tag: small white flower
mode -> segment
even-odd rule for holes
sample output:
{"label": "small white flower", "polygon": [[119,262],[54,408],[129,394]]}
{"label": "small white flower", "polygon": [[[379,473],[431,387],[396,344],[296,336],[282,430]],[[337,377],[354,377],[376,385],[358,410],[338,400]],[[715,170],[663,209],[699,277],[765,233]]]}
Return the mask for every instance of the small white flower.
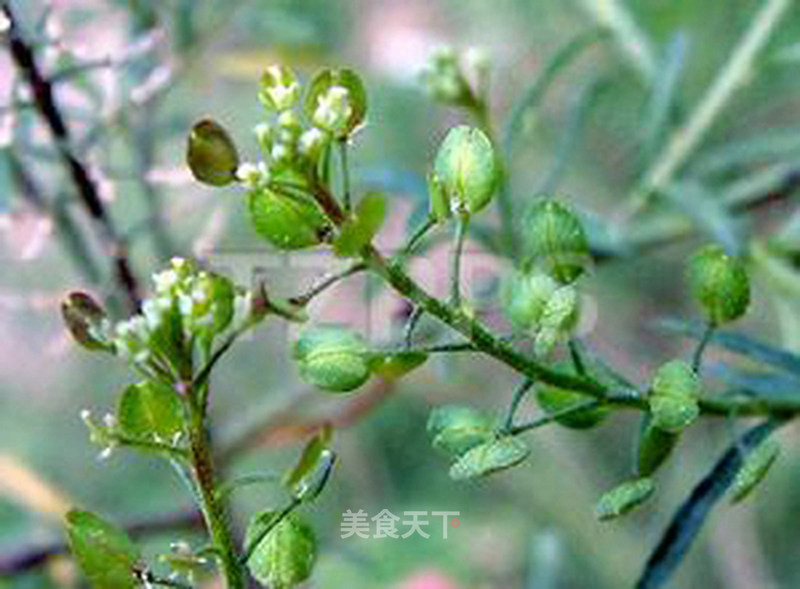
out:
{"label": "small white flower", "polygon": [[259,169],[255,164],[248,162],[244,162],[237,167],[236,174],[237,179],[250,189],[258,187],[261,181],[261,173]]}
{"label": "small white flower", "polygon": [[346,125],[352,115],[352,107],[350,103],[350,98],[349,91],[345,88],[341,86],[331,86],[326,93],[319,97],[317,107],[313,114],[313,122],[316,126],[333,133],[340,133],[345,130]]}

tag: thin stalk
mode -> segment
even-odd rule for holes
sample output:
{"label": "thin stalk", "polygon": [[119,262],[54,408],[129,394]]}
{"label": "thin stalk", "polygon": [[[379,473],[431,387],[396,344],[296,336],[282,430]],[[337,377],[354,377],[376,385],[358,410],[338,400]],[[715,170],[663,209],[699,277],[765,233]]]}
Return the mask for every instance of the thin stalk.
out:
{"label": "thin stalk", "polygon": [[600,406],[601,402],[597,399],[584,401],[573,406],[546,415],[526,423],[513,427],[509,431],[510,435],[517,435],[521,433],[547,425],[559,419],[581,411],[593,409]]}
{"label": "thin stalk", "polygon": [[450,304],[456,307],[461,307],[461,261],[465,239],[469,223],[469,217],[465,214],[459,214],[456,221],[454,247],[451,257],[450,288]]}
{"label": "thin stalk", "polygon": [[572,363],[578,375],[585,376],[587,373],[586,368],[580,352],[580,346],[575,338],[570,338],[568,342],[568,347]]}
{"label": "thin stalk", "polygon": [[404,259],[411,255],[421,239],[434,227],[436,226],[436,220],[432,217],[428,217],[424,223],[413,233],[401,250],[398,256],[400,259]]}
{"label": "thin stalk", "polygon": [[692,366],[694,372],[699,375],[702,365],[703,355],[714,334],[716,327],[713,323],[709,322],[706,326],[702,336],[695,349],[694,354],[693,352]]}
{"label": "thin stalk", "polygon": [[404,329],[404,346],[406,350],[411,348],[413,337],[413,333],[424,312],[422,308],[417,306],[413,308],[412,312],[408,319]]}
{"label": "thin stalk", "polygon": [[314,285],[306,292],[289,299],[289,303],[301,307],[308,305],[313,299],[329,288],[346,278],[365,270],[367,266],[362,262],[357,262],[340,272],[328,275]]}
{"label": "thin stalk", "polygon": [[348,146],[346,138],[338,141],[338,149],[340,161],[342,188],[343,207],[346,214],[350,213],[352,209],[350,181],[350,173],[348,159]]}
{"label": "thin stalk", "polygon": [[510,433],[513,429],[513,423],[514,417],[519,406],[524,397],[534,384],[533,379],[525,379],[517,388],[514,393],[506,415],[503,430]]}

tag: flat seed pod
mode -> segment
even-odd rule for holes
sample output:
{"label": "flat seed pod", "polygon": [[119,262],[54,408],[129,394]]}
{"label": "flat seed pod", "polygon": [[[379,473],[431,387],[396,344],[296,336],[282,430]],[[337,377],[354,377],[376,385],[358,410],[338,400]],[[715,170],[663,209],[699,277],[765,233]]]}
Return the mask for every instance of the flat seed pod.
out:
{"label": "flat seed pod", "polygon": [[492,199],[499,175],[499,170],[491,142],[481,130],[466,126],[458,126],[450,130],[439,148],[434,164],[434,175],[439,193],[435,198],[446,201],[446,207],[442,203],[432,202],[432,209],[436,218],[446,218],[456,212],[475,213],[484,208]]}
{"label": "flat seed pod", "polygon": [[708,321],[714,325],[720,325],[737,319],[746,313],[750,300],[750,286],[747,271],[741,259],[727,255],[721,246],[711,245],[702,249],[691,258],[688,269],[688,277],[692,294],[704,310]]}
{"label": "flat seed pod", "polygon": [[218,123],[211,119],[203,119],[193,126],[188,138],[186,157],[187,163],[195,179],[206,184],[217,186],[223,186],[234,182],[239,162],[238,152],[234,143],[227,131]]}
{"label": "flat seed pod", "polygon": [[589,253],[588,241],[581,222],[571,209],[561,202],[553,199],[543,199],[534,203],[529,210],[523,222],[523,235],[526,242],[528,260],[534,265],[549,273],[558,281],[564,284],[573,283],[584,271],[584,267],[587,262]]}
{"label": "flat seed pod", "polygon": [[528,447],[520,438],[506,436],[473,447],[457,459],[450,469],[449,474],[453,480],[462,480],[486,476],[505,469],[515,466],[527,458],[530,452]]}
{"label": "flat seed pod", "polygon": [[61,304],[62,317],[67,328],[75,341],[86,349],[110,351],[112,347],[107,338],[106,327],[108,321],[106,313],[99,303],[86,293],[78,292],[72,292]]}
{"label": "flat seed pod", "polygon": [[626,482],[616,487],[602,496],[596,507],[596,513],[599,520],[604,521],[611,520],[627,513],[640,505],[644,502],[653,494],[655,487],[651,478],[641,478],[636,480]]}
{"label": "flat seed pod", "polygon": [[682,360],[672,360],[660,366],[656,373],[651,387],[654,395],[687,398],[698,398],[701,392],[701,385],[698,377],[689,364]]}
{"label": "flat seed pod", "polygon": [[558,287],[557,283],[549,275],[539,272],[524,273],[516,272],[504,284],[502,296],[505,312],[515,328],[522,331],[531,329],[536,330],[540,325],[544,309]]}
{"label": "flat seed pod", "polygon": [[[247,563],[249,571],[259,583],[272,589],[291,589],[306,580],[311,574],[316,557],[316,540],[313,529],[294,511],[282,520],[259,542]],[[273,511],[264,511],[251,518],[246,534],[247,547],[260,536],[278,514]]]}
{"label": "flat seed pod", "polygon": [[769,439],[761,444],[747,455],[734,481],[731,491],[731,503],[737,503],[748,497],[751,493],[765,477],[780,453],[780,445],[774,440]]}
{"label": "flat seed pod", "polygon": [[690,398],[662,396],[651,396],[649,400],[649,405],[652,416],[652,425],[667,432],[678,433],[691,424],[698,417],[700,412],[697,400]]}
{"label": "flat seed pod", "polygon": [[315,327],[305,330],[295,343],[293,353],[300,370],[301,377],[308,382],[324,390],[334,392],[349,392],[359,387],[367,381],[370,375],[369,352],[365,341],[357,332],[333,325]]}
{"label": "flat seed pod", "polygon": [[251,221],[256,232],[277,248],[285,250],[303,249],[320,244],[330,229],[330,224],[321,210],[314,201],[309,198],[280,195],[267,188],[256,188],[249,193],[249,208]]}

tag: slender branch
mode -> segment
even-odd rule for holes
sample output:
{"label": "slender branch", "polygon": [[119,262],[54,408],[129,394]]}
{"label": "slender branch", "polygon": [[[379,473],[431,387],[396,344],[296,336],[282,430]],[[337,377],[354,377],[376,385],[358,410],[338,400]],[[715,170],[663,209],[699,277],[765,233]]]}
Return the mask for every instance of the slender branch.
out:
{"label": "slender branch", "polygon": [[405,350],[407,350],[411,347],[413,339],[413,333],[417,325],[424,314],[424,310],[420,307],[417,306],[413,308],[404,328],[404,338],[403,336]]}
{"label": "slender branch", "polygon": [[692,367],[694,372],[699,375],[702,365],[703,355],[714,334],[716,327],[713,323],[709,322],[706,326],[701,338],[698,343],[693,354]]}
{"label": "slender branch", "polygon": [[557,420],[580,411],[589,410],[594,409],[602,404],[599,400],[594,399],[585,401],[555,412],[546,415],[526,423],[513,427],[509,431],[510,435],[517,435],[521,433],[547,425]]}
{"label": "slender branch", "polygon": [[403,247],[397,257],[402,260],[412,255],[418,244],[431,229],[436,226],[436,219],[432,217],[428,217],[422,225],[416,229],[416,230],[411,236]]}
{"label": "slender branch", "polygon": [[83,206],[94,222],[113,262],[115,278],[125,297],[130,311],[137,311],[139,304],[139,286],[128,258],[126,245],[118,236],[113,223],[105,208],[96,185],[86,166],[71,149],[69,128],[55,100],[51,82],[41,71],[35,57],[33,50],[24,37],[9,0],[2,2],[2,10],[9,23],[8,42],[12,59],[18,69],[31,89],[38,113],[45,122],[50,131],[63,164],[68,171]]}
{"label": "slender branch", "polygon": [[568,342],[568,347],[572,363],[578,375],[585,376],[587,373],[586,369],[580,350],[580,346],[575,338],[570,338]]}
{"label": "slender branch", "polygon": [[514,417],[519,406],[524,397],[532,387],[535,382],[531,379],[525,379],[516,389],[514,393],[506,415],[503,430],[509,432],[513,432],[513,423]]}
{"label": "slender branch", "polygon": [[362,262],[357,262],[340,272],[329,275],[323,278],[306,292],[288,299],[291,304],[299,307],[303,307],[307,305],[316,297],[326,290],[342,280],[365,270],[367,265]]}

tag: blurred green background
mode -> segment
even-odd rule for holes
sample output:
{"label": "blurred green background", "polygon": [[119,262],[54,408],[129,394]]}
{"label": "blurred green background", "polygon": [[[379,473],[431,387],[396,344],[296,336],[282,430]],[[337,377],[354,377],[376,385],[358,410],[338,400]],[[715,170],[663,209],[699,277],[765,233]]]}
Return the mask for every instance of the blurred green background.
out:
{"label": "blurred green background", "polygon": [[[232,0],[224,3],[201,0],[63,0],[48,4],[36,1],[16,3],[31,30],[37,30],[47,70],[122,52],[149,34],[152,48],[126,63],[90,69],[58,88],[75,136],[100,181],[117,225],[129,238],[136,271],[144,279],[172,254],[200,256],[245,284],[263,276],[278,292],[292,294],[327,268],[327,258],[302,255],[287,259],[262,244],[248,226],[241,196],[233,189],[209,190],[192,183],[182,164],[185,136],[194,119],[210,114],[230,128],[245,155],[257,154],[251,127],[265,116],[255,94],[263,67],[281,61],[306,76],[325,65],[348,65],[363,73],[369,90],[368,124],[356,138],[352,153],[356,189],[381,188],[391,194],[390,223],[380,241],[387,249],[399,243],[409,213],[425,195],[422,177],[446,128],[466,118],[459,111],[431,103],[416,78],[430,52],[444,44],[485,47],[492,58],[492,116],[498,128],[556,51],[575,36],[596,30],[606,2],[534,0]],[[450,481],[445,458],[431,448],[424,424],[432,406],[458,401],[501,413],[515,385],[514,374],[489,359],[467,356],[437,358],[399,384],[371,384],[356,397],[332,397],[303,388],[288,354],[286,327],[274,321],[237,346],[216,376],[213,411],[219,444],[247,440],[228,466],[231,473],[286,468],[296,459],[310,422],[334,418],[340,463],[324,495],[308,512],[320,537],[320,557],[310,588],[389,587],[408,589],[501,588],[613,588],[630,587],[675,509],[724,448],[732,433],[723,419],[694,426],[658,479],[657,496],[645,508],[620,521],[600,525],[592,512],[599,495],[630,474],[638,424],[635,415],[616,415],[599,429],[581,433],[553,427],[530,433],[532,456],[523,466],[476,484]],[[108,279],[90,280],[54,221],[26,199],[11,166],[3,159],[0,190],[0,318],[0,556],[60,539],[59,516],[66,504],[88,507],[121,522],[157,517],[188,505],[188,496],[172,470],[154,458],[119,452],[100,462],[79,416],[80,409],[109,410],[132,375],[107,358],[86,354],[67,341],[57,304],[67,291],[83,288],[102,294]],[[524,117],[511,169],[514,200],[522,206],[544,186],[555,188],[591,218],[606,219],[605,236],[643,170],[666,140],[670,126],[654,127],[648,117],[671,63],[678,71],[669,118],[679,125],[702,97],[764,3],[748,0],[654,1],[622,5],[647,38],[656,72],[650,80],[614,36],[594,43],[560,74],[540,105]],[[738,214],[698,223],[691,200],[650,220],[695,230],[694,235],[597,265],[585,285],[592,315],[583,330],[584,340],[637,383],[644,383],[654,366],[689,349],[688,344],[652,328],[656,318],[697,314],[685,296],[682,261],[697,244],[727,236]],[[776,164],[800,170],[800,6],[785,14],[750,75],[719,115],[681,173],[704,181],[716,196]],[[798,545],[800,462],[794,450],[798,429],[789,426],[779,434],[785,451],[766,485],[746,504],[716,510],[671,586],[744,589],[799,586]],[[92,232],[69,196],[69,187],[31,108],[3,108],[0,130],[5,159],[23,161],[44,196],[76,213],[78,231]],[[756,274],[752,311],[738,328],[800,351],[800,286],[789,262],[789,275]],[[352,321],[381,342],[400,337],[403,307],[379,287],[358,278],[311,308],[312,319]],[[438,518],[431,518],[431,539],[340,539],[341,512],[459,511],[460,526],[443,539]],[[800,230],[792,191],[745,216],[743,247],[766,242],[781,252],[797,252]],[[71,567],[57,560],[34,572],[0,580],[0,587],[77,587],[80,583]],[[278,486],[251,487],[237,495],[235,517],[240,530],[251,512],[281,503]],[[0,104],[24,102],[13,66],[5,52],[0,57]],[[419,269],[433,288],[444,285],[438,247]],[[193,537],[183,530],[147,538],[148,555],[166,551],[170,540]],[[474,271],[503,272],[506,264],[486,262],[487,249],[476,238]]]}

